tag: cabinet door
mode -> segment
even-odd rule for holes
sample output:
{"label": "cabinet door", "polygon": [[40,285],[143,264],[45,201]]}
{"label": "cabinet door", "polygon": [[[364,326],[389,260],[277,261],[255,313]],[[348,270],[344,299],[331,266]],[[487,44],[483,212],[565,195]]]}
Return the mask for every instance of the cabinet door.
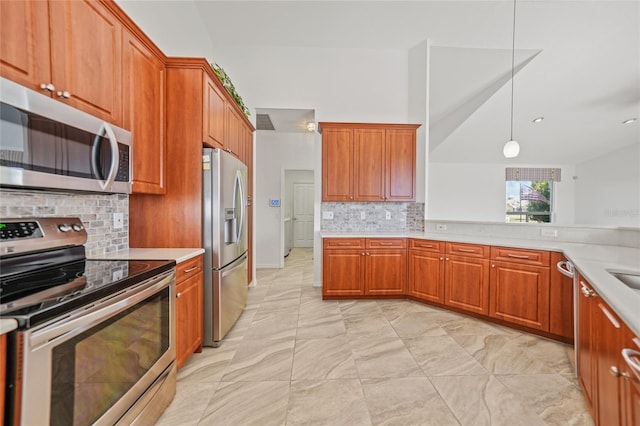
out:
{"label": "cabinet door", "polygon": [[468,258],[457,256],[449,256],[445,258],[445,304],[454,307],[472,312],[488,315],[489,311],[489,260],[485,259]]}
{"label": "cabinet door", "polygon": [[[0,75],[34,90],[41,91],[40,84],[51,84],[49,29],[49,21],[48,2],[39,0],[24,0],[22,1],[0,1]],[[50,91],[44,90],[43,93],[50,94]]]}
{"label": "cabinet door", "polygon": [[513,323],[545,331],[549,331],[549,268],[539,267],[506,262],[492,262],[490,277],[490,305],[489,316]]}
{"label": "cabinet door", "polygon": [[[121,76],[122,62],[121,48],[122,26],[118,19],[113,15],[99,2],[86,0],[49,2],[50,18],[52,78],[56,89],[56,97],[66,103],[122,127],[122,101],[123,97]],[[57,95],[58,92],[69,92],[69,98]]]}
{"label": "cabinet door", "polygon": [[[628,377],[623,380],[622,387],[622,400],[624,417],[622,424],[626,426],[635,426],[640,425],[640,376],[640,369],[635,368],[623,360],[622,369],[623,373]],[[623,335],[623,348],[635,351],[640,353],[640,337],[635,336],[631,330],[625,325],[623,325],[624,332]],[[632,361],[640,362],[640,356],[632,356]]]}
{"label": "cabinet door", "polygon": [[365,258],[363,250],[359,249],[325,249],[323,253],[323,296],[353,296],[364,295],[364,258]]}
{"label": "cabinet door", "polygon": [[562,253],[551,252],[550,277],[550,320],[549,331],[554,334],[565,338],[567,342],[573,343],[574,339],[574,322],[573,289],[573,279],[563,275],[558,271],[556,266],[558,262],[567,260]]}
{"label": "cabinet door", "polygon": [[135,37],[126,31],[123,36],[124,40],[123,47],[123,92],[129,95],[124,98],[124,127],[131,130],[135,141],[133,145],[133,193],[140,193],[161,194],[165,193],[165,157],[166,153],[164,123],[164,110],[165,74],[164,65],[160,59],[156,56]]}
{"label": "cabinet door", "polygon": [[407,267],[407,254],[405,249],[376,249],[374,250],[368,250],[365,257],[365,294],[370,295],[405,295]]}
{"label": "cabinet door", "polygon": [[224,96],[211,78],[205,72],[203,75],[203,91],[204,95],[203,116],[203,141],[208,147],[226,149],[225,137],[226,107]]}
{"label": "cabinet door", "polygon": [[348,129],[334,129],[328,128],[323,130],[322,143],[322,186],[323,190],[322,201],[353,201],[353,131]]}
{"label": "cabinet door", "polygon": [[415,195],[416,153],[416,134],[415,130],[386,130],[385,135],[385,146],[386,156],[385,175],[386,179],[385,184],[385,200],[390,201],[415,201]]}
{"label": "cabinet door", "polygon": [[202,344],[203,304],[203,274],[201,272],[196,275],[191,277],[180,283],[176,287],[176,357],[177,367],[180,368],[191,354],[200,348]]}
{"label": "cabinet door", "polygon": [[378,129],[355,129],[353,134],[354,142],[354,192],[353,196],[355,201],[383,201],[385,198],[384,194],[385,176],[385,131]]}
{"label": "cabinet door", "polygon": [[409,267],[408,280],[409,286],[408,293],[413,296],[423,300],[440,304],[444,304],[444,254],[429,252],[421,250],[409,250]]}
{"label": "cabinet door", "polygon": [[577,304],[578,314],[578,330],[577,341],[575,342],[577,355],[577,366],[578,378],[581,384],[588,407],[592,414],[594,413],[594,388],[595,384],[594,373],[593,334],[592,320],[594,313],[594,304],[595,293],[582,277],[579,277],[579,291]]}
{"label": "cabinet door", "polygon": [[227,129],[225,143],[226,141],[226,150],[235,156],[240,158],[241,139],[243,139],[242,126],[241,120],[233,105],[227,103],[226,110],[226,116],[227,124],[226,122]]}
{"label": "cabinet door", "polygon": [[597,415],[596,424],[603,425],[617,425],[621,424],[620,386],[622,385],[620,378],[611,372],[622,371],[622,363],[621,350],[623,337],[620,320],[599,296],[595,302],[593,322],[593,335],[594,353],[597,358],[595,380],[597,387],[594,392],[597,399],[595,406]]}

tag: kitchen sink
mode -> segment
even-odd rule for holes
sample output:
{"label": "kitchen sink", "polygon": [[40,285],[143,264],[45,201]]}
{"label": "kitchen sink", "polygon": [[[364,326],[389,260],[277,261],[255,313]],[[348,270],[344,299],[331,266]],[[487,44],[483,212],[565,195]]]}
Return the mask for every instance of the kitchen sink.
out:
{"label": "kitchen sink", "polygon": [[612,271],[608,271],[609,273],[627,286],[635,290],[640,291],[640,273]]}

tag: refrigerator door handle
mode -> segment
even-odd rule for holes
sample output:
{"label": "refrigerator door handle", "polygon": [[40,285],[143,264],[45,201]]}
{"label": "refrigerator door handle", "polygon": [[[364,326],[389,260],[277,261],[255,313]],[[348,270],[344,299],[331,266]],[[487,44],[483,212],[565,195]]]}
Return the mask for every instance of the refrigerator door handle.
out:
{"label": "refrigerator door handle", "polygon": [[[245,205],[244,201],[245,197],[244,191],[241,171],[239,169],[236,173],[236,182],[234,190],[234,205],[239,206],[240,212],[240,216],[239,220],[236,225],[236,241],[240,242],[243,230],[244,219],[245,215]],[[238,201],[238,195],[240,198]]]}

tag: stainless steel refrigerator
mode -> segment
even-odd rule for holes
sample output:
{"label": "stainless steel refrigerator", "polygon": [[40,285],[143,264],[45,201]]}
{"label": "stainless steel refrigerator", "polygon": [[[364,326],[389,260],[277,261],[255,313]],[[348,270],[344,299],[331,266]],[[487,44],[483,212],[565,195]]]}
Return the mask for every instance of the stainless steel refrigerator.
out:
{"label": "stainless steel refrigerator", "polygon": [[246,191],[247,168],[242,162],[223,150],[204,148],[203,154],[203,244],[205,249],[204,262],[204,345],[217,347],[243,311],[246,304],[248,280],[247,259],[247,195]]}

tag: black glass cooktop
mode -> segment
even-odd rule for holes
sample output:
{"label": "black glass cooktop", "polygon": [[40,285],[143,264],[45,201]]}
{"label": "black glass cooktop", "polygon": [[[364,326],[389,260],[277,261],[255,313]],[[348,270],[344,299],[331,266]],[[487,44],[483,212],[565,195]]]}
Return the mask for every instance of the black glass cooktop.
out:
{"label": "black glass cooktop", "polygon": [[3,261],[1,274],[0,293],[0,316],[16,318],[21,328],[29,328],[56,316],[115,293],[145,280],[174,267],[175,261],[143,260],[91,260],[69,256],[68,262],[58,263],[61,258],[59,255],[56,262],[50,259],[37,258],[30,262],[11,263]]}

